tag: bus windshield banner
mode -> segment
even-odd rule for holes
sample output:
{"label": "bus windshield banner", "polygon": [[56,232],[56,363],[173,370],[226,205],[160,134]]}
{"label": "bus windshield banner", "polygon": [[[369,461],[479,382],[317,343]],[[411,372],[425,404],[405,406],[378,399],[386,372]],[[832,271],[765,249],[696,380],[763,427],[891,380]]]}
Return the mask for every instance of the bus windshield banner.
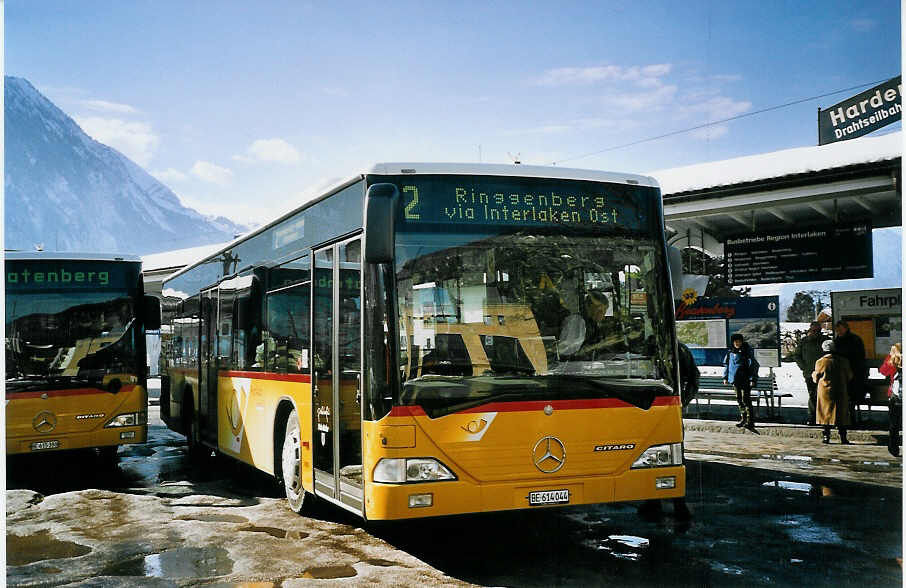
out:
{"label": "bus windshield banner", "polygon": [[398,186],[402,201],[398,221],[413,229],[421,225],[454,225],[462,227],[481,225],[524,227],[579,228],[608,232],[653,230],[656,225],[658,194],[655,188],[621,184],[586,181],[488,176],[420,175],[386,178]]}

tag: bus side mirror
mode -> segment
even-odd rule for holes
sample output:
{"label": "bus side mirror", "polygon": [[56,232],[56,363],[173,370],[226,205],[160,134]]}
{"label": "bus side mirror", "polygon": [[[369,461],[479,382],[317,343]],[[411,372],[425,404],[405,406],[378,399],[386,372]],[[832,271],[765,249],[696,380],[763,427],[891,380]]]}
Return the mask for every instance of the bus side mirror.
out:
{"label": "bus side mirror", "polygon": [[143,317],[144,325],[146,330],[158,330],[161,326],[161,307],[159,298],[149,295],[145,295],[143,298]]}
{"label": "bus side mirror", "polygon": [[378,183],[369,187],[366,195],[365,214],[365,229],[364,260],[369,263],[388,263],[393,260],[394,252],[394,227],[399,198],[399,192],[395,184],[385,183]]}

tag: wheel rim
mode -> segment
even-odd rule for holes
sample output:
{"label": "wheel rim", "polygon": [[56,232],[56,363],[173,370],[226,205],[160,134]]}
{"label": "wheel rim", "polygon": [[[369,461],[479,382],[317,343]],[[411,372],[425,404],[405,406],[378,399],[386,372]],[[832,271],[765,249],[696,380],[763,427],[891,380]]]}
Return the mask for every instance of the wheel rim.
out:
{"label": "wheel rim", "polygon": [[288,433],[283,446],[282,457],[282,466],[284,483],[288,496],[296,499],[300,494],[301,482],[300,447],[299,432],[297,428],[293,428]]}

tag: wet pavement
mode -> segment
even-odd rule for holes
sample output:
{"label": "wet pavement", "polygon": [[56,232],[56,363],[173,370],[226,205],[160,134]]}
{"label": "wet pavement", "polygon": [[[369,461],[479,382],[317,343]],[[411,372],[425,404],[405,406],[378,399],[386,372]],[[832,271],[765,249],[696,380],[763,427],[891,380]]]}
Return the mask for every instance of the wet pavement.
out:
{"label": "wet pavement", "polygon": [[887,447],[887,431],[860,429],[852,429],[848,435],[851,445],[841,445],[837,431],[833,430],[830,444],[822,444],[822,428],[791,424],[764,423],[756,426],[757,434],[736,427],[733,421],[686,419],[684,423],[685,430],[684,449],[687,460],[704,461],[848,481],[899,488],[903,486],[903,458],[891,456]]}
{"label": "wet pavement", "polygon": [[183,437],[164,428],[152,406],[150,443],[122,448],[119,466],[101,471],[90,456],[83,459],[7,460],[7,583],[12,586],[298,586],[329,582],[359,585],[444,585],[583,586],[615,583],[624,586],[726,586],[777,585],[902,586],[902,460],[888,455],[884,430],[853,430],[852,445],[822,444],[820,429],[786,424],[760,424],[760,436],[736,428],[731,421],[686,419],[687,495],[693,518],[676,517],[669,502],[657,513],[635,503],[514,512],[387,524],[370,524],[324,503],[303,517],[290,512],[270,477],[222,457],[201,468],[187,459]]}
{"label": "wet pavement", "polygon": [[217,457],[200,464],[189,460],[183,437],[165,429],[158,419],[152,417],[148,444],[121,447],[119,465],[102,470],[92,455],[45,455],[32,459],[8,459],[6,500],[7,586],[254,586],[301,586],[320,579],[374,585],[446,586],[463,584],[365,531],[359,520],[323,505],[304,518],[288,510],[281,493],[271,478],[232,460]]}
{"label": "wet pavement", "polygon": [[443,519],[431,523],[430,540],[413,524],[404,523],[373,531],[378,536],[451,576],[481,585],[498,586],[818,586],[889,587],[902,586],[902,499],[900,489],[691,459],[688,463],[688,504],[691,520],[676,515],[669,501],[656,509],[633,503]]}

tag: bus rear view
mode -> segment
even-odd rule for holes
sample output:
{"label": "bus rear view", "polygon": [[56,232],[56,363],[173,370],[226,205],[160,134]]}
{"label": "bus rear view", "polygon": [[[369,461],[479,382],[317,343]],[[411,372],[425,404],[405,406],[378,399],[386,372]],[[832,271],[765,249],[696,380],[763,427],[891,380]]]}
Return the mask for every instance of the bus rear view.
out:
{"label": "bus rear view", "polygon": [[145,328],[158,328],[159,309],[155,318],[155,300],[143,297],[140,258],[93,255],[7,252],[5,258],[6,447],[8,455],[97,448],[102,457],[114,460],[118,445],[147,441],[147,410]]}

